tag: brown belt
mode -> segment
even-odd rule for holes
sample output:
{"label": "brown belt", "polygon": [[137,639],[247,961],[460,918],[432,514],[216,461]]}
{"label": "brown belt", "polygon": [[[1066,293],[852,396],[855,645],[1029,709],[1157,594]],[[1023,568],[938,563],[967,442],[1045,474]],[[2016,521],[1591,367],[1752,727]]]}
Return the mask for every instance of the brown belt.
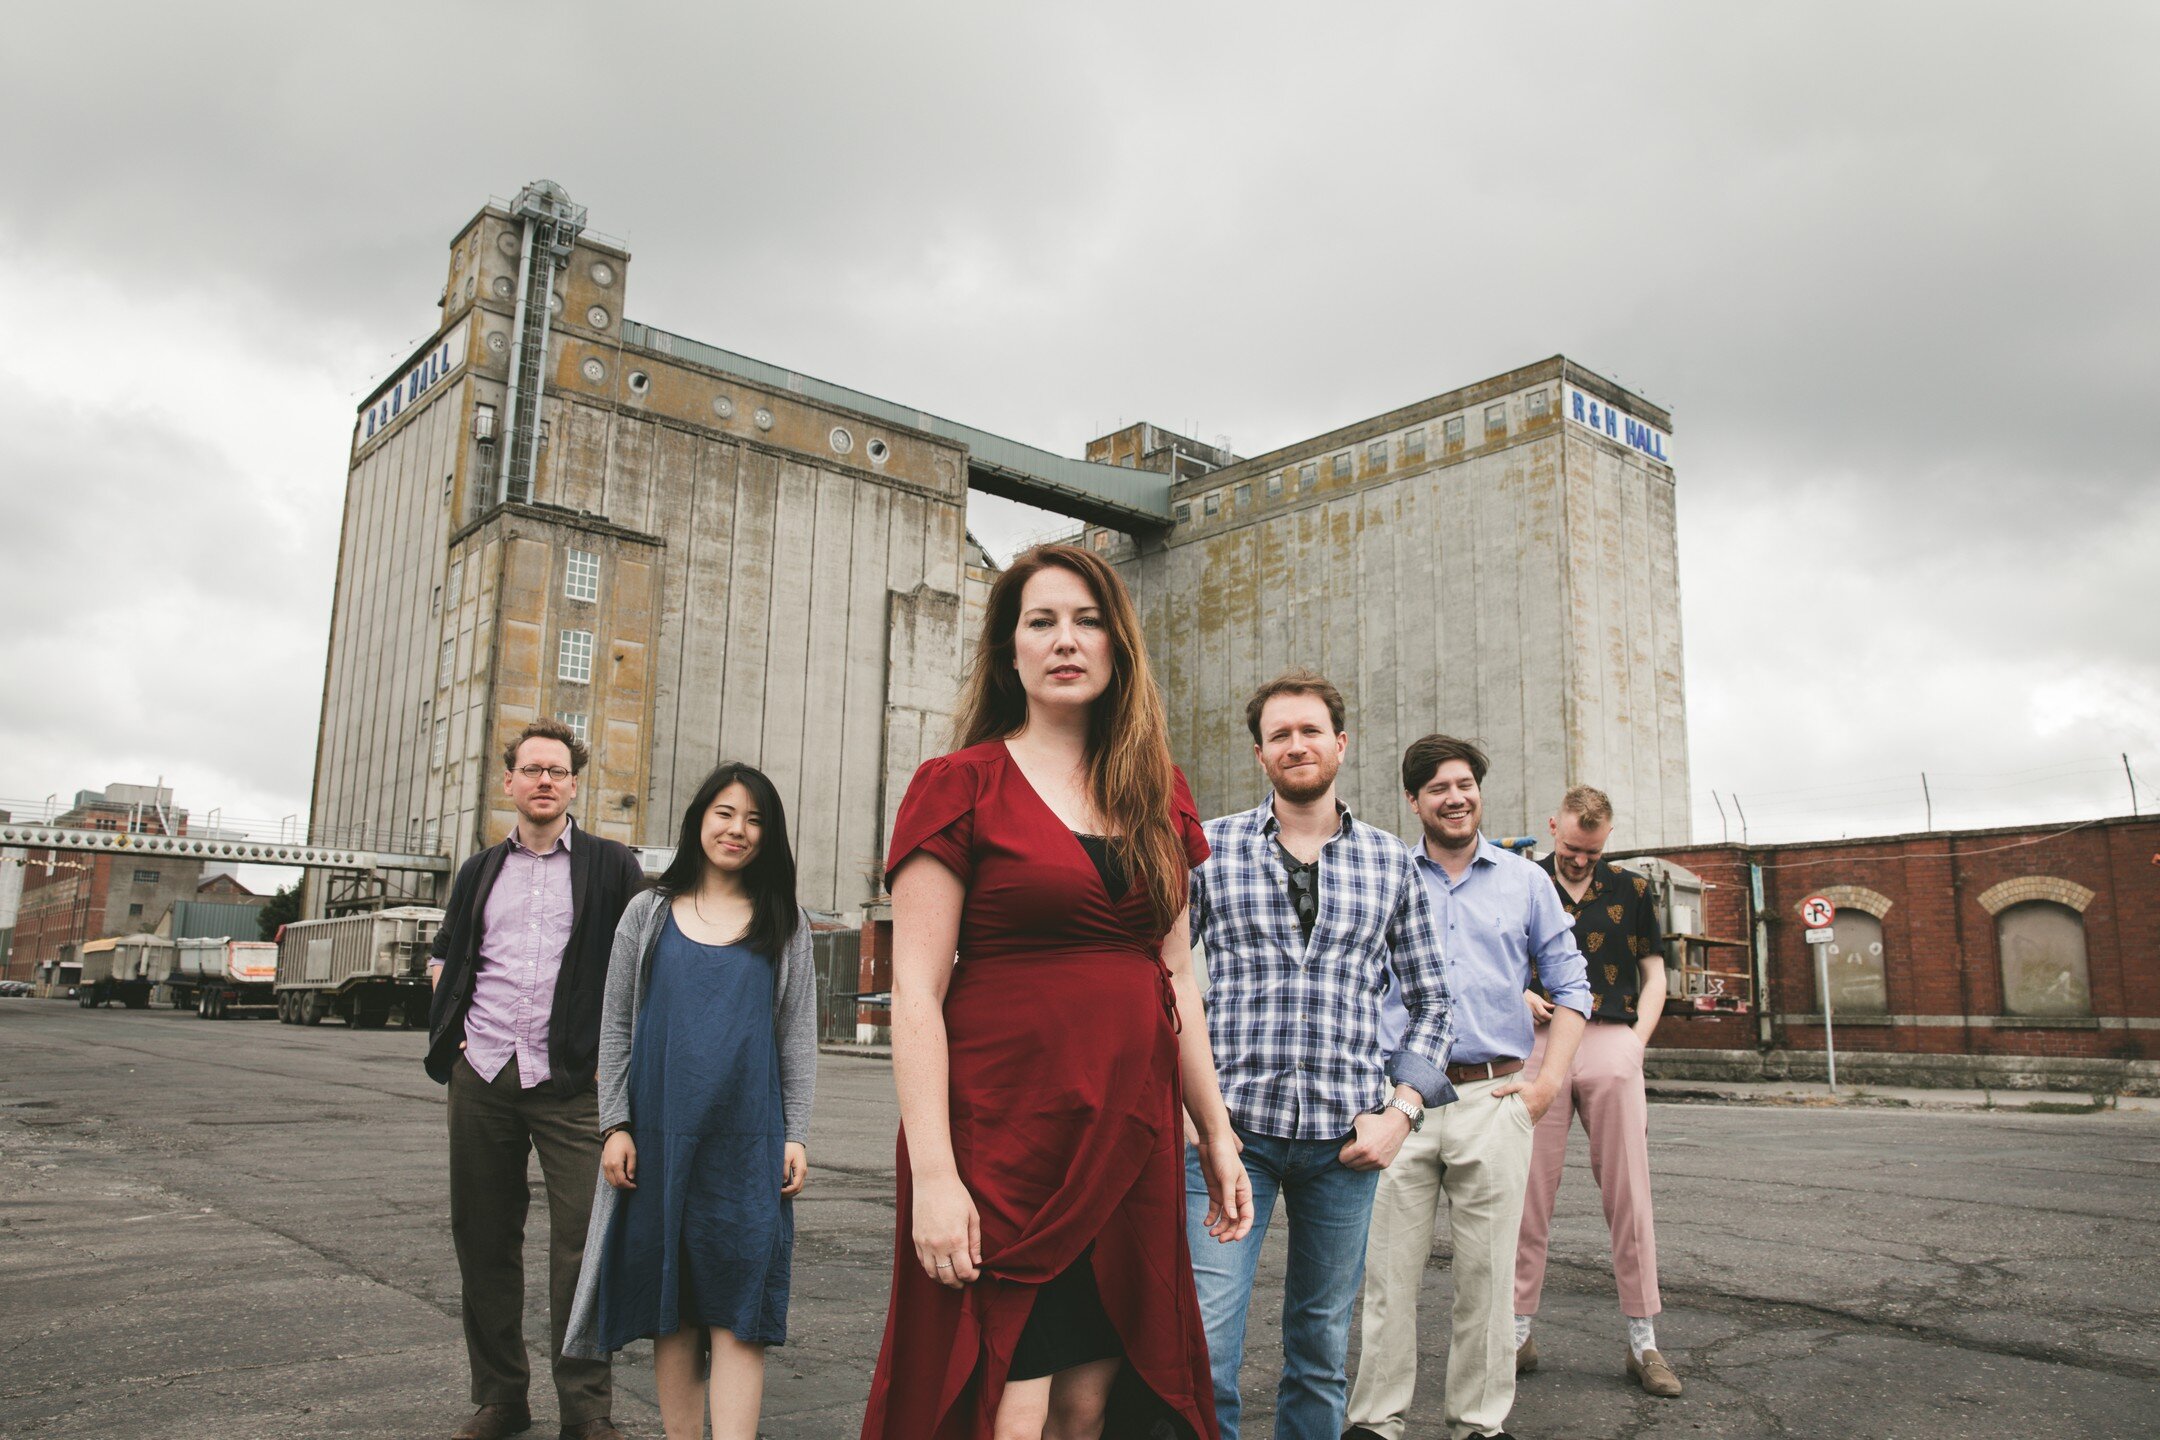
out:
{"label": "brown belt", "polygon": [[1520,1059],[1503,1060],[1449,1065],[1445,1072],[1450,1083],[1461,1083],[1499,1078],[1523,1070],[1525,1062]]}

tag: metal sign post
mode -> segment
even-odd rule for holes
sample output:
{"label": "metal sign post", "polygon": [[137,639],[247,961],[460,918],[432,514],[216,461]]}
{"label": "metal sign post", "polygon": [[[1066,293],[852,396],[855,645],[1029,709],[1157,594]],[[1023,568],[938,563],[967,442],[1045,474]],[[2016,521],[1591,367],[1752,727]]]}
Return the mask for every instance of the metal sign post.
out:
{"label": "metal sign post", "polygon": [[1822,998],[1828,1085],[1834,1091],[1837,1084],[1835,1062],[1832,1004],[1828,979],[1828,942],[1817,942],[1812,945],[1817,965],[1820,993]]}
{"label": "metal sign post", "polygon": [[1833,1093],[1837,1085],[1835,1065],[1833,1009],[1828,971],[1828,951],[1834,935],[1835,906],[1826,896],[1810,895],[1801,903],[1800,912],[1807,928],[1805,937],[1812,950],[1816,964],[1825,1033],[1825,1049],[1828,1084]]}

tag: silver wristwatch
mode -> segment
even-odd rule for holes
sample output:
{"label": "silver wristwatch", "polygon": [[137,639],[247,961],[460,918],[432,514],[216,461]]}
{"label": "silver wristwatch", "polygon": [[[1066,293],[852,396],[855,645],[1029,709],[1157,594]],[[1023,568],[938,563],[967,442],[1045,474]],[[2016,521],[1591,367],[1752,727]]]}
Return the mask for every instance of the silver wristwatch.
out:
{"label": "silver wristwatch", "polygon": [[1426,1112],[1422,1107],[1402,1098],[1396,1097],[1386,1102],[1379,1110],[1397,1110],[1408,1119],[1412,1133],[1420,1132]]}

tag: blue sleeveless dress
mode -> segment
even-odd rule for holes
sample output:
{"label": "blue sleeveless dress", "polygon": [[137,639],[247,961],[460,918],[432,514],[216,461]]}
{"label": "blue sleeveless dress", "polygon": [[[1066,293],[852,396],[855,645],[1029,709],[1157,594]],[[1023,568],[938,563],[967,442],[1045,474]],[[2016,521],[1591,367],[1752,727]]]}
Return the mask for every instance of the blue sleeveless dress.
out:
{"label": "blue sleeveless dress", "polygon": [[630,1084],[636,1189],[623,1195],[603,1251],[596,1320],[600,1348],[614,1352],[632,1340],[702,1326],[725,1328],[744,1343],[777,1345],[785,1343],[793,1233],[792,1202],[783,1198],[784,1128],[774,1027],[775,965],[745,945],[707,946],[684,935],[669,914],[658,940],[632,1046]]}

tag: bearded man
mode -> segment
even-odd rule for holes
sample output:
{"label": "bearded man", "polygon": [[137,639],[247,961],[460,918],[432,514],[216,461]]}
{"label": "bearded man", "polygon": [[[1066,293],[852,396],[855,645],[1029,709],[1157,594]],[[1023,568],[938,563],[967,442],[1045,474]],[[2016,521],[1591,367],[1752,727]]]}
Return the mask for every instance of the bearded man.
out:
{"label": "bearded man", "polygon": [[[1208,1195],[1196,1154],[1188,1152],[1188,1227],[1197,1292],[1208,1340],[1218,1422],[1224,1440],[1237,1440],[1246,1317],[1263,1244],[1278,1197],[1287,1209],[1289,1255],[1282,1308],[1284,1356],[1273,1432],[1284,1440],[1336,1440],[1344,1418],[1347,1341],[1377,1182],[1427,1111],[1455,1098],[1447,1079],[1449,1004],[1440,944],[1425,886],[1398,838],[1353,818],[1334,790],[1348,742],[1343,698],[1326,678],[1294,670],[1259,688],[1245,713],[1270,794],[1257,808],[1206,823],[1212,857],[1191,875],[1191,935],[1205,951],[1208,1029],[1220,1082],[1252,1186],[1255,1222],[1244,1240],[1220,1245],[1207,1232]],[[1408,1011],[1396,1045],[1387,1044],[1381,1000],[1393,988]]]}

